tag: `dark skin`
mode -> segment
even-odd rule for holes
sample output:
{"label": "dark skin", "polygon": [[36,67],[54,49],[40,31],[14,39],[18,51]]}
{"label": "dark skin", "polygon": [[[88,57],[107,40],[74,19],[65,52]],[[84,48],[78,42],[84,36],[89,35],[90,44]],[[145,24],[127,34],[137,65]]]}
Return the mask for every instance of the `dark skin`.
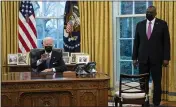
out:
{"label": "dark skin", "polygon": [[146,11],[146,14],[150,14],[154,17],[157,15],[156,8],[152,6],[150,7],[148,7]]}
{"label": "dark skin", "polygon": [[[146,13],[147,14],[151,14],[155,19],[156,14],[157,16],[156,8],[153,6],[151,6],[147,8]],[[169,62],[168,60],[163,60],[163,66],[166,67],[168,66]],[[138,61],[137,60],[133,60],[133,64],[134,68],[136,68],[138,64]]]}

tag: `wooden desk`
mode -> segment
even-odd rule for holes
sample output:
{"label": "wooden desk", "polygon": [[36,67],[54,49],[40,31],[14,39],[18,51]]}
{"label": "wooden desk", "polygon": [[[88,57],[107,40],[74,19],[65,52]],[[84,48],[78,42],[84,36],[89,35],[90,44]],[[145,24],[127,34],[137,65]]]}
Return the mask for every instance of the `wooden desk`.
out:
{"label": "wooden desk", "polygon": [[[8,67],[10,72],[31,72],[31,68],[30,65],[9,65],[5,66],[2,67]],[[76,64],[66,64],[67,68],[67,71],[74,71],[74,68]]]}
{"label": "wooden desk", "polygon": [[55,107],[64,106],[71,107],[75,107],[79,106],[79,107],[83,106],[88,107],[99,107],[97,106],[107,107],[108,105],[108,97],[109,81],[109,77],[105,75],[101,74],[97,74],[95,77],[83,78],[79,77],[73,78],[66,78],[62,77],[58,78],[57,75],[53,76],[53,79],[31,79],[32,75],[31,72],[13,72],[5,76],[2,76],[1,91],[1,99],[2,107]]}

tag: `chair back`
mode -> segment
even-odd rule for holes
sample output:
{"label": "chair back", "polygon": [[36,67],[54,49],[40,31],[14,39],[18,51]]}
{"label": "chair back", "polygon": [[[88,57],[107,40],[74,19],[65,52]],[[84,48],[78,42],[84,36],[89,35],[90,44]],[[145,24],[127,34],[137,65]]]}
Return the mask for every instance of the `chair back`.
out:
{"label": "chair back", "polygon": [[149,101],[148,96],[148,81],[149,75],[147,72],[146,74],[134,75],[120,74],[120,78],[119,91],[116,92],[115,95],[114,99],[115,103],[115,107],[119,106],[118,105],[118,103],[120,107],[122,107],[122,104],[145,104],[145,102]]}
{"label": "chair back", "polygon": [[120,80],[119,93],[119,97],[121,97],[121,93],[144,93],[148,94],[148,88],[147,90],[148,82],[149,75],[147,72],[146,74],[134,75],[120,74]]}

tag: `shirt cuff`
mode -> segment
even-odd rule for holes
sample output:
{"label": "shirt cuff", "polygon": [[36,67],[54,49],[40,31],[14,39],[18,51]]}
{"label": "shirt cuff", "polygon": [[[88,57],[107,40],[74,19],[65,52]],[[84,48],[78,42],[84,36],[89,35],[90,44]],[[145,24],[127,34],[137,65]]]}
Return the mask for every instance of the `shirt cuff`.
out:
{"label": "shirt cuff", "polygon": [[56,69],[54,68],[51,69],[53,70],[51,71],[56,72]]}
{"label": "shirt cuff", "polygon": [[37,62],[36,66],[39,66],[42,62],[39,60],[41,59],[37,60]]}

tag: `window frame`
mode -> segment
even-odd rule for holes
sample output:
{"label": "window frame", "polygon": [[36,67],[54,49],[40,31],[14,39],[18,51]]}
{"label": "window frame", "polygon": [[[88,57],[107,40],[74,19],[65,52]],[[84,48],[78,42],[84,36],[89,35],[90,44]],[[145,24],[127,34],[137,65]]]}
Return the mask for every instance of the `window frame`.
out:
{"label": "window frame", "polygon": [[[133,61],[131,60],[124,60],[120,59],[120,40],[132,40],[132,48],[133,50],[133,45],[134,35],[133,37],[134,32],[133,31],[135,30],[132,30],[132,37],[128,38],[120,38],[120,18],[129,18],[144,17],[147,15],[143,14],[134,14],[135,10],[135,3],[133,0],[133,13],[131,14],[127,14],[123,15],[119,13],[121,13],[121,2],[119,1],[113,1],[112,9],[113,13],[112,16],[113,14],[113,24],[114,22],[113,27],[113,44],[114,42],[113,47],[114,52],[113,56],[114,68],[113,66],[114,72],[113,71],[114,75],[114,86],[115,88],[119,86],[120,72],[120,62],[123,61]],[[148,4],[148,0],[147,0],[146,7],[148,7],[149,3]],[[133,69],[134,67],[132,66],[132,73],[134,73],[134,69]],[[150,83],[149,85],[151,89],[152,84]],[[132,21],[132,27],[133,25],[133,19]]]}
{"label": "window frame", "polygon": [[[45,16],[42,14],[42,16],[35,16],[35,18],[36,20],[41,19],[48,19],[53,20],[51,19],[56,19],[57,23],[57,30],[59,27],[58,26],[59,20],[63,20],[63,24],[64,22],[64,14],[57,17],[49,16]],[[62,39],[60,39],[59,33],[56,40],[56,38],[52,38],[55,40],[53,41],[57,41],[57,46],[53,46],[56,48],[64,48],[62,47],[64,46],[60,47],[59,42],[64,40]],[[37,47],[39,47],[38,42],[39,41],[44,39],[42,39],[37,37]],[[42,29],[42,32],[44,32],[44,37],[46,37],[44,29]],[[44,13],[43,11],[45,10],[43,5],[42,8],[42,13]],[[45,1],[41,1],[42,3],[42,6],[44,2],[45,4]],[[64,26],[63,28],[63,34],[64,34]],[[61,1],[56,1],[59,2],[63,2]],[[40,2],[40,1],[36,1],[36,2]],[[53,1],[48,1],[51,2]],[[38,37],[38,32],[37,35]],[[63,35],[61,35],[63,36],[65,35]],[[62,45],[64,45],[63,43]]]}

